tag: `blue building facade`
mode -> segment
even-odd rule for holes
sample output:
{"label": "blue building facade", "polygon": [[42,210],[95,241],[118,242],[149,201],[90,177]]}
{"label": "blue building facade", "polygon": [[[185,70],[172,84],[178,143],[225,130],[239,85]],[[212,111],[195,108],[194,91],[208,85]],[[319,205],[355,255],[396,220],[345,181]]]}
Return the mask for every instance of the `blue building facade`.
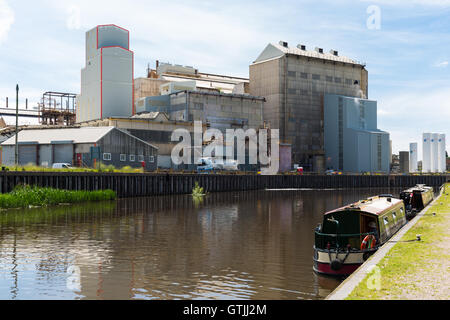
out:
{"label": "blue building facade", "polygon": [[324,96],[324,145],[326,160],[326,168],[351,173],[371,172],[390,173],[389,162],[390,152],[389,143],[389,133],[382,131],[377,128],[377,101],[352,97],[348,97],[339,95],[328,94]]}

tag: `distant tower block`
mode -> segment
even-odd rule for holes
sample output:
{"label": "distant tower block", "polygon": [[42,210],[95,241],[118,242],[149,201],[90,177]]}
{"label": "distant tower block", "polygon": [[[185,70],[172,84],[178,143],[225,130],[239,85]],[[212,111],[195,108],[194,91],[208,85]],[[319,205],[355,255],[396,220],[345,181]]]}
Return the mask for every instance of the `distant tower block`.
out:
{"label": "distant tower block", "polygon": [[407,151],[401,151],[400,150],[399,155],[400,173],[409,173],[409,168],[410,164],[409,163],[409,152]]}
{"label": "distant tower block", "polygon": [[409,172],[417,172],[418,170],[418,144],[416,143],[410,143],[410,147],[409,164]]}
{"label": "distant tower block", "polygon": [[423,141],[422,139],[423,144],[422,153],[423,151],[422,171],[423,172],[431,172],[431,133],[423,133]]}
{"label": "distant tower block", "polygon": [[440,134],[438,138],[438,172],[446,172],[446,141],[445,134]]}
{"label": "distant tower block", "polygon": [[133,52],[129,50],[129,31],[114,25],[102,25],[94,28],[86,32],[86,67],[81,70],[81,93],[77,98],[77,122],[81,122],[112,117],[129,117],[133,115],[134,111],[134,56]]}
{"label": "distant tower block", "polygon": [[438,146],[439,134],[435,133],[432,133],[431,138],[431,172],[433,173],[438,172]]}

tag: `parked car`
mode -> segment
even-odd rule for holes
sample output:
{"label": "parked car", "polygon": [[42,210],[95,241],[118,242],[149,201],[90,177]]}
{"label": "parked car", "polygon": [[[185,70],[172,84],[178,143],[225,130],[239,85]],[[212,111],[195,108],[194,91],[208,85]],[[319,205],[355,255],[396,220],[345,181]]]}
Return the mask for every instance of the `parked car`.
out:
{"label": "parked car", "polygon": [[209,172],[214,170],[213,163],[211,158],[202,158],[198,160],[197,167],[197,171],[200,172]]}
{"label": "parked car", "polygon": [[237,171],[238,169],[238,162],[235,160],[225,160],[218,158],[212,158],[206,157],[208,158],[200,158],[197,164],[197,171],[200,172],[221,171],[221,170],[228,171]]}
{"label": "parked car", "polygon": [[72,165],[68,163],[54,163],[52,166],[53,169],[73,169]]}

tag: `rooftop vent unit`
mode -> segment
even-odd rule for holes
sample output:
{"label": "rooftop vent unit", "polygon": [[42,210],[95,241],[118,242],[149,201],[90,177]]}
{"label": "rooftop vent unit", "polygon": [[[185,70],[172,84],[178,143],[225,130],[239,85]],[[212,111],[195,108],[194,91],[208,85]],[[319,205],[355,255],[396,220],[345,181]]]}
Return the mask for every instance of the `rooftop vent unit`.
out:
{"label": "rooftop vent unit", "polygon": [[323,48],[319,48],[317,47],[316,46],[315,51],[321,54],[323,54]]}
{"label": "rooftop vent unit", "polygon": [[304,45],[299,44],[298,43],[297,48],[303,51],[306,51],[306,46]]}
{"label": "rooftop vent unit", "polygon": [[287,48],[288,48],[288,42],[280,41],[279,40],[279,44],[284,47]]}
{"label": "rooftop vent unit", "polygon": [[335,56],[338,56],[338,51],[334,50],[330,50],[330,53]]}

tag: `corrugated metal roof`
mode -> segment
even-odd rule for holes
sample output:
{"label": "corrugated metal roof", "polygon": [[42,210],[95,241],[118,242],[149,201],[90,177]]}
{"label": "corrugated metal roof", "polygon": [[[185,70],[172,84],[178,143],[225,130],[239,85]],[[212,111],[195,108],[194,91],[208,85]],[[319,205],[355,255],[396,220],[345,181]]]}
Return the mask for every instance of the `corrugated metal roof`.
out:
{"label": "corrugated metal roof", "polygon": [[370,213],[376,215],[383,213],[388,209],[404,201],[398,199],[385,197],[380,197],[376,196],[368,199],[359,201],[355,203],[324,213],[327,215],[337,212],[342,211],[355,210]]}
{"label": "corrugated metal roof", "polygon": [[[111,126],[107,127],[89,127],[75,128],[53,129],[43,129],[23,130],[18,133],[18,143],[31,142],[37,142],[40,144],[51,144],[52,142],[65,141],[73,141],[73,143],[94,143],[98,141],[109,132],[115,128]],[[2,145],[15,145],[15,135],[4,142]]]}
{"label": "corrugated metal roof", "polygon": [[[365,63],[354,60],[344,56],[337,56],[330,53],[320,53],[314,50],[314,51],[303,50],[296,47],[285,47],[279,44],[273,43],[268,44],[272,46],[278,50],[283,54],[290,54],[321,59],[358,65],[365,66]],[[271,57],[267,57],[267,59],[259,60],[258,59],[253,63],[258,63],[267,61],[277,57],[274,53]]]}

